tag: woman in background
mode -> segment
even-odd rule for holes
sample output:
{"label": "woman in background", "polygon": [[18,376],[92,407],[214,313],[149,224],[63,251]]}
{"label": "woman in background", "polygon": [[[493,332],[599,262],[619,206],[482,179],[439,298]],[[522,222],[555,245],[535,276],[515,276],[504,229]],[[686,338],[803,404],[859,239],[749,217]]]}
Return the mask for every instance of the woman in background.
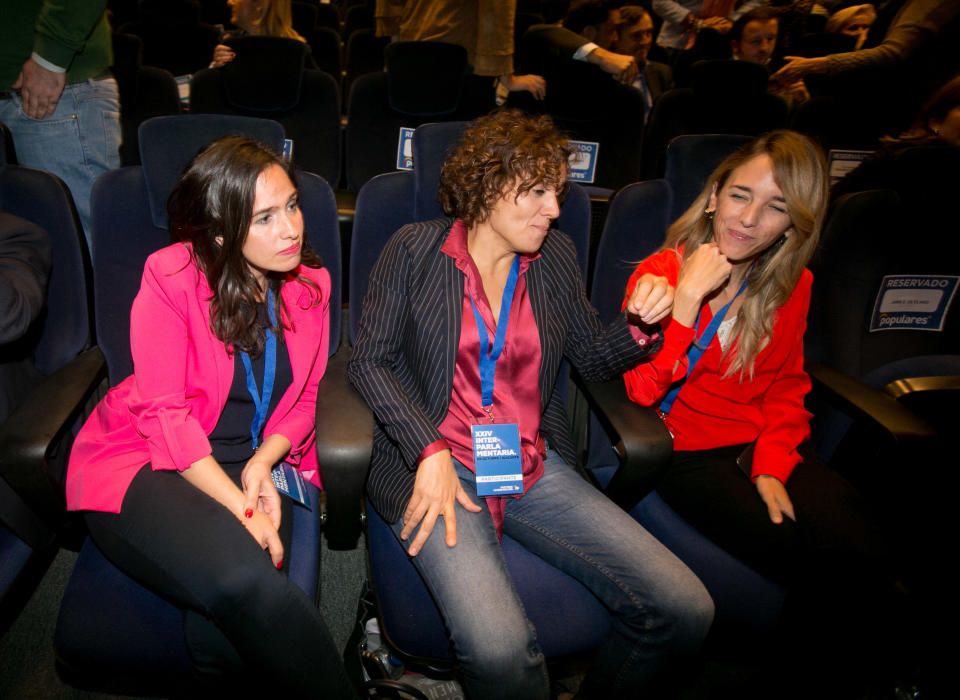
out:
{"label": "woman in background", "polygon": [[291,0],[229,0],[231,11],[231,23],[237,28],[225,33],[214,50],[213,60],[210,67],[220,67],[234,60],[236,53],[224,42],[244,36],[269,36],[293,39],[305,43],[304,38],[293,29]]}

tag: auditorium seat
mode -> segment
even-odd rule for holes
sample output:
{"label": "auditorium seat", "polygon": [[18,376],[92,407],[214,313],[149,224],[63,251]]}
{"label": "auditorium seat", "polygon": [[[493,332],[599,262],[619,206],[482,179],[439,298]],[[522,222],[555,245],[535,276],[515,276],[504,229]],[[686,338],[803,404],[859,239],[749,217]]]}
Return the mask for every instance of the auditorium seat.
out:
{"label": "auditorium seat", "polygon": [[140,164],[138,131],[141,123],[151,117],[173,115],[180,112],[180,98],[177,84],[173,76],[166,70],[142,64],[142,41],[134,35],[114,33],[113,38],[114,63],[112,70],[117,81],[120,98],[122,137],[120,149],[121,165],[136,165]]}
{"label": "auditorium seat", "polygon": [[66,186],[52,174],[8,163],[0,150],[0,211],[39,226],[50,239],[51,263],[44,310],[20,340],[3,346],[5,396],[16,397],[0,427],[0,635],[22,609],[29,595],[69,531],[63,499],[63,480],[75,422],[104,374],[103,356],[91,346],[90,291],[85,267],[86,245]]}
{"label": "auditorium seat", "polygon": [[288,137],[293,140],[293,159],[298,167],[321,176],[335,188],[340,177],[340,114],[338,80],[322,71],[305,68],[309,49],[298,40],[255,36],[231,40],[230,44],[236,53],[236,58],[221,68],[204,70],[194,75],[191,84],[191,110],[195,113],[229,114],[272,119],[282,124]]}
{"label": "auditorium seat", "polygon": [[664,176],[666,148],[674,137],[684,134],[740,134],[755,136],[770,130],[786,126],[788,114],[787,107],[783,100],[767,92],[768,74],[765,67],[744,61],[722,60],[696,62],[693,67],[693,85],[688,88],[676,88],[663,94],[653,107],[648,119],[642,147],[643,158],[642,171],[643,179],[658,178]]}
{"label": "auditorium seat", "polygon": [[395,42],[385,47],[386,71],[365,74],[354,80],[350,91],[346,137],[346,185],[352,191],[358,191],[362,185],[375,175],[396,170],[400,128],[414,128],[426,122],[468,120],[486,112],[492,106],[493,94],[492,85],[486,83],[485,87],[469,79],[466,52],[462,47],[438,42]]}

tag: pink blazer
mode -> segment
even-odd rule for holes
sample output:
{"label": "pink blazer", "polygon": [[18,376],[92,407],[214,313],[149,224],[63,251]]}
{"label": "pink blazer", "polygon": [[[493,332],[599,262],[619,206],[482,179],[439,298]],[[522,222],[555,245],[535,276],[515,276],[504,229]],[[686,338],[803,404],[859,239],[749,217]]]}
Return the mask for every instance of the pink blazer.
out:
{"label": "pink blazer", "polygon": [[[212,452],[208,438],[223,411],[234,375],[234,359],[208,326],[211,291],[204,276],[192,262],[188,246],[176,243],[151,255],[146,262],[141,285],[131,310],[131,348],[135,373],[109,391],[86,422],[75,441],[68,466],[66,493],[68,509],[119,512],[127,488],[140,468],[149,461],[153,469],[184,469]],[[289,354],[294,379],[266,423],[264,435],[278,433],[288,438],[293,447],[286,461],[299,466],[305,478],[320,487],[314,440],[316,392],[328,358],[330,281],[328,270],[300,267],[297,272],[315,282],[320,293],[299,282],[289,281],[280,288],[285,307],[284,338]]]}

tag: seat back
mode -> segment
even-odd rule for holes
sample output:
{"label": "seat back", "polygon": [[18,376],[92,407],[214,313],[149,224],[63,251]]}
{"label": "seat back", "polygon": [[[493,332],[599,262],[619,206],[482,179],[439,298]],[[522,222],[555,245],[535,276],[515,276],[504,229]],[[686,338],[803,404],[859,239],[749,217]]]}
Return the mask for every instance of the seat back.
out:
{"label": "seat back", "polygon": [[691,134],[678,136],[669,142],[666,154],[666,170],[665,179],[670,184],[673,194],[673,205],[669,221],[674,221],[682,215],[702,190],[713,171],[725,158],[742,145],[750,141],[752,137],[738,134],[711,134],[695,135]]}
{"label": "seat back", "polygon": [[[643,142],[643,161],[642,172],[645,180],[664,176],[667,145],[676,137],[685,134],[743,134],[755,136],[770,130],[786,126],[788,114],[787,105],[782,99],[767,92],[768,73],[763,66],[743,61],[713,60],[697,62],[693,67],[692,87],[669,90],[654,105],[648,120]],[[723,108],[717,109],[719,103]]]}
{"label": "seat back", "polygon": [[[94,257],[95,294],[98,342],[107,360],[111,382],[116,383],[133,372],[129,351],[129,304],[139,286],[144,263],[150,253],[170,243],[166,214],[166,200],[187,164],[206,144],[224,135],[242,133],[258,139],[279,152],[283,142],[283,128],[269,120],[215,115],[181,115],[150,120],[142,125],[140,137],[143,166],[123,168],[106,174],[96,181],[92,198],[94,238],[103,244]],[[308,243],[321,257],[336,282],[340,279],[340,249],[334,196],[328,184],[312,173],[297,172]],[[339,345],[340,294],[339,283],[334,282],[331,308],[331,355]]]}
{"label": "seat back", "polygon": [[134,35],[114,33],[112,37],[114,57],[113,73],[117,81],[121,108],[122,141],[120,149],[121,165],[140,165],[139,146],[139,126],[144,120],[157,116],[174,115],[180,113],[180,101],[177,83],[172,75],[165,69],[142,65],[142,41]]}
{"label": "seat back", "polygon": [[[91,298],[86,271],[86,246],[67,187],[53,174],[7,163],[5,150],[0,147],[0,211],[5,225],[10,224],[16,233],[21,232],[21,219],[41,228],[49,242],[51,263],[43,310],[20,339],[6,343],[2,349],[0,404],[4,422],[2,466],[0,481],[0,636],[21,610],[38,579],[36,572],[45,570],[57,548],[56,532],[62,526],[64,513],[62,471],[70,444],[69,431],[58,419],[32,425],[24,416],[59,415],[63,410],[47,387],[36,388],[41,378],[63,368],[91,343],[91,328],[88,307]],[[12,260],[24,255],[25,242],[12,241]],[[81,408],[73,404],[62,417],[70,425]],[[9,427],[21,424],[24,430]],[[11,308],[4,311],[15,317]]]}
{"label": "seat back", "polygon": [[618,191],[611,202],[595,259],[595,271],[590,296],[592,302],[599,312],[602,323],[608,323],[620,313],[627,282],[637,264],[662,246],[670,218],[671,205],[673,194],[669,183],[663,179],[632,184]]}
{"label": "seat back", "polygon": [[569,60],[567,56],[558,56],[550,41],[554,27],[535,27],[523,36],[519,52],[524,71],[541,75],[546,79],[548,87],[544,100],[536,101],[527,93],[510,93],[510,103],[528,112],[547,114],[564,133],[577,140],[598,143],[595,178],[593,185],[607,189],[616,189],[638,180],[640,176],[642,138],[646,107],[642,91],[623,85],[597,67],[580,61]]}
{"label": "seat back", "polygon": [[346,172],[348,189],[356,191],[375,175],[396,169],[399,135],[401,127],[416,128],[427,122],[470,120],[492,108],[492,90],[488,81],[479,83],[468,76],[466,52],[462,47],[438,42],[397,42],[387,46],[384,51],[386,71],[361,75],[353,81],[350,92],[346,138],[347,167]]}
{"label": "seat back", "polygon": [[200,22],[200,6],[191,0],[146,0],[141,3],[139,19],[119,26],[118,31],[125,34],[134,34],[143,41],[143,64],[164,69],[177,76],[190,74],[207,66],[212,58],[214,48],[218,42],[221,30],[213,25]]}
{"label": "seat back", "polygon": [[61,180],[50,173],[5,163],[5,158],[0,154],[0,210],[28,220],[46,230],[51,240],[52,265],[47,288],[47,309],[31,331],[34,336],[32,353],[35,366],[42,374],[47,375],[64,366],[90,344],[92,327],[89,311],[90,287],[87,271],[88,253],[69,193]]}
{"label": "seat back", "polygon": [[318,174],[336,187],[340,176],[340,106],[338,80],[322,71],[307,68],[308,47],[303,43],[292,39],[256,36],[233,39],[229,43],[236,53],[236,58],[222,68],[204,70],[195,74],[191,82],[191,111],[195,113],[229,114],[272,119],[282,124],[288,137],[294,141],[293,160],[299,168]]}
{"label": "seat back", "polygon": [[[955,373],[960,350],[960,325],[956,308],[960,275],[960,244],[950,230],[950,201],[910,201],[888,189],[848,194],[838,200],[825,227],[821,247],[813,263],[814,280],[808,329],[805,341],[806,356],[880,389],[895,380]],[[834,455],[852,422],[827,406],[814,405],[814,433],[816,450],[825,460]],[[944,418],[932,415],[935,424]],[[937,178],[951,177],[939,172]]]}

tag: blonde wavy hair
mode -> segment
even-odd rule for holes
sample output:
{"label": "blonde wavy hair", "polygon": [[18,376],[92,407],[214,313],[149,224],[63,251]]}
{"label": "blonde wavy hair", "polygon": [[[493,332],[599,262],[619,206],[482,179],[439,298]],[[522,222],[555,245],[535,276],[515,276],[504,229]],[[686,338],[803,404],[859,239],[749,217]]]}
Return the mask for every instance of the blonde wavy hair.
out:
{"label": "blonde wavy hair", "polygon": [[664,249],[676,249],[682,246],[684,263],[701,244],[712,241],[714,237],[713,218],[706,213],[712,193],[721,191],[734,171],[755,157],[766,155],[772,160],[775,181],[782,191],[791,225],[786,234],[759,255],[748,272],[748,286],[731,334],[734,340],[723,355],[732,357],[723,377],[739,373],[741,382],[746,374],[752,379],[755,359],[769,341],[777,311],[788,299],[817,246],[829,193],[829,181],[823,152],[810,139],[794,131],[778,130],[763,135],[734,152],[713,171],[704,189],[690,207],[668,230]]}
{"label": "blonde wavy hair", "polygon": [[266,4],[263,14],[258,24],[258,30],[261,35],[294,39],[305,43],[305,38],[295,31],[292,24],[292,5],[291,0],[265,0]]}

